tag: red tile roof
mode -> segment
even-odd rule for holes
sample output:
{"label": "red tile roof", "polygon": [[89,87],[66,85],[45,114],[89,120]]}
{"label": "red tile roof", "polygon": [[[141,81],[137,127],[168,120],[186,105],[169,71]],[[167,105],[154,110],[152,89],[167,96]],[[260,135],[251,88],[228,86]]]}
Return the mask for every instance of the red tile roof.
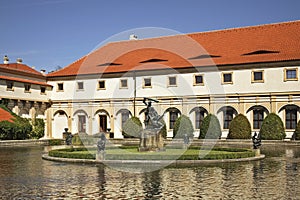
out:
{"label": "red tile roof", "polygon": [[50,77],[70,76],[74,75],[125,72],[133,70],[148,70],[168,68],[183,68],[195,66],[226,65],[236,65],[240,64],[300,60],[300,21],[288,22],[248,27],[229,29],[225,30],[196,33],[155,38],[139,40],[123,41],[110,43],[83,57],[66,67],[60,70],[46,75]]}
{"label": "red tile roof", "polygon": [[0,79],[14,81],[18,82],[27,83],[38,85],[52,87],[52,85],[50,85],[45,82],[36,81],[27,79],[13,77],[5,76],[0,75]]}
{"label": "red tile roof", "polygon": [[6,121],[13,122],[13,120],[11,119],[15,118],[11,115],[12,114],[2,108],[0,108],[0,121]]}
{"label": "red tile roof", "polygon": [[1,69],[8,70],[12,70],[10,71],[25,73],[34,75],[43,76],[43,74],[28,66],[24,64],[18,63],[11,63],[7,64],[0,64],[0,71]]}

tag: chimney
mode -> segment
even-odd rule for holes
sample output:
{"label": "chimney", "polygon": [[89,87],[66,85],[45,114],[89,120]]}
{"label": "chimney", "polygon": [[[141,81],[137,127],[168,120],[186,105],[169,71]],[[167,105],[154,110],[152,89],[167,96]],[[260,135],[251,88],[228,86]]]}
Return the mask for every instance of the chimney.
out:
{"label": "chimney", "polygon": [[9,64],[9,59],[7,55],[5,55],[3,59],[3,63],[5,64]]}
{"label": "chimney", "polygon": [[46,74],[46,70],[45,69],[41,69],[40,72],[41,73],[44,75]]}
{"label": "chimney", "polygon": [[21,58],[17,58],[16,62],[17,60],[17,64],[22,64],[22,62],[23,62]]}
{"label": "chimney", "polygon": [[137,35],[133,34],[132,33],[129,37],[129,40],[137,40],[138,39]]}

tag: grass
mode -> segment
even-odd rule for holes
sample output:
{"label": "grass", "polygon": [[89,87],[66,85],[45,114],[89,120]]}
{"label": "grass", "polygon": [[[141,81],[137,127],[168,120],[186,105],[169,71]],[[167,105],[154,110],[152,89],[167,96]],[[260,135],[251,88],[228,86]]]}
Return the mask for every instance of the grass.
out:
{"label": "grass", "polygon": [[[251,150],[246,149],[228,148],[216,148],[209,150],[201,149],[201,147],[191,147],[186,150],[177,148],[166,149],[166,151],[154,152],[138,152],[136,147],[132,147],[109,148],[106,149],[106,160],[212,160],[233,159],[250,157],[254,157],[256,153]],[[58,157],[68,158],[83,159],[95,159],[97,150],[94,148],[87,149],[85,148],[72,148],[66,149],[53,150],[49,152],[49,156]]]}

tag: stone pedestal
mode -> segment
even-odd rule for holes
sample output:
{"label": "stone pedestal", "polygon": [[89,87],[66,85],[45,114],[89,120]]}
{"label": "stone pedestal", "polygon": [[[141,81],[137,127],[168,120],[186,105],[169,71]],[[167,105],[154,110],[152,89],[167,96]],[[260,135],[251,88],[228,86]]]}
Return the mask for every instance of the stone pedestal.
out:
{"label": "stone pedestal", "polygon": [[106,155],[105,151],[97,151],[96,158],[97,161],[100,161],[105,160],[105,153]]}
{"label": "stone pedestal", "polygon": [[260,153],[260,149],[254,149],[255,155],[255,157],[259,157],[261,154]]}
{"label": "stone pedestal", "polygon": [[140,141],[139,147],[139,151],[160,151],[164,149],[163,137],[162,136],[160,132],[160,130],[146,129],[142,131]]}

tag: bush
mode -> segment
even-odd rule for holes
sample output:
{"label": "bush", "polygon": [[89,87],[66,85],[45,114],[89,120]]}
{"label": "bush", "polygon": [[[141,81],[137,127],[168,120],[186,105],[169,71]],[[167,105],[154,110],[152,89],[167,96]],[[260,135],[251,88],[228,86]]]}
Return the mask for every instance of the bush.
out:
{"label": "bush", "polygon": [[260,133],[261,139],[270,140],[281,140],[285,138],[286,136],[283,123],[281,119],[278,115],[274,113],[270,113],[264,120],[262,126],[260,130]]}
{"label": "bush", "polygon": [[28,139],[32,130],[32,126],[29,121],[30,120],[21,117],[12,112],[7,108],[3,105],[0,105],[0,107],[9,112],[10,112],[13,117],[14,117],[13,122],[3,121],[0,122],[0,139],[3,140],[19,140]]}
{"label": "bush", "polygon": [[294,133],[295,135],[294,136],[296,140],[300,140],[300,119],[297,124],[297,126]]}
{"label": "bush", "polygon": [[221,128],[220,123],[218,119],[215,115],[211,114],[208,114],[203,120],[200,127],[200,132],[199,139],[216,139],[220,138],[222,131],[221,133]]}
{"label": "bush", "polygon": [[187,136],[191,138],[194,137],[194,133],[193,135],[194,129],[191,120],[186,116],[185,115],[181,115],[175,122],[175,123],[173,131],[173,137],[180,138],[184,138],[184,135],[187,134]]}
{"label": "bush", "polygon": [[44,135],[44,130],[45,124],[43,119],[34,119],[34,122],[33,120],[32,125],[33,129],[30,135],[30,138],[38,139],[43,137]]}
{"label": "bush", "polygon": [[229,128],[229,133],[228,138],[231,139],[251,139],[251,127],[250,123],[247,118],[247,117],[242,114],[238,114],[231,122]]}
{"label": "bush", "polygon": [[137,117],[132,117],[126,121],[123,127],[123,131],[122,134],[124,137],[125,138],[139,138],[140,136],[140,134],[143,128],[142,129],[142,124],[139,118]]}

